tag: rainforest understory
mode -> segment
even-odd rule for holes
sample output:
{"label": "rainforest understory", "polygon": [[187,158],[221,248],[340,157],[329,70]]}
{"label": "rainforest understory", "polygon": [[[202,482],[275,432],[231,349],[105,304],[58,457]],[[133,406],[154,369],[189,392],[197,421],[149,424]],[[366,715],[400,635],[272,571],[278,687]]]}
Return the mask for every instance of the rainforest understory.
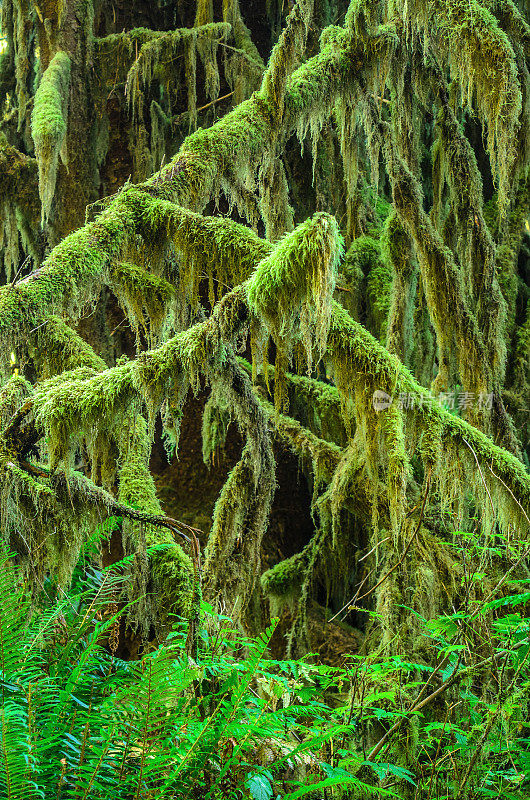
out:
{"label": "rainforest understory", "polygon": [[[530,173],[530,3],[526,0],[115,0],[0,0],[0,512],[2,543],[0,790],[2,798],[282,797],[524,798],[530,796]],[[48,662],[46,681],[69,681],[69,658],[93,665],[77,674],[86,706],[42,723],[79,737],[75,756],[55,741],[59,774],[37,780],[38,716],[48,701],[31,709],[39,662],[17,673],[36,648]],[[188,751],[146,764],[168,739],[149,721],[158,691],[158,729],[179,709],[175,731],[199,730]],[[131,695],[147,699],[146,721],[114,725],[115,710],[90,721],[97,697],[109,698],[122,678],[123,714],[133,714]],[[233,750],[246,725],[262,746]],[[9,764],[17,735],[24,758]],[[165,688],[176,681],[184,707]],[[290,757],[295,741],[312,755]],[[242,719],[259,696],[257,716]]]}

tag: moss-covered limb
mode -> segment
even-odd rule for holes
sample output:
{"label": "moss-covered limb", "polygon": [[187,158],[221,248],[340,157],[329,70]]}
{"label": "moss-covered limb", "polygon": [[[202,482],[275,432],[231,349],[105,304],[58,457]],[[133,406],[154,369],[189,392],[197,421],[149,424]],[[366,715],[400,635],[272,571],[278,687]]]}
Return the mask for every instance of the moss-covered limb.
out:
{"label": "moss-covered limb", "polygon": [[[40,321],[45,313],[67,312],[75,316],[85,303],[97,296],[106,269],[118,260],[122,251],[136,236],[137,220],[134,215],[133,198],[129,191],[125,192],[100,215],[97,220],[72,233],[56,246],[40,268],[26,278],[19,281],[15,287],[0,287],[0,337],[7,347],[26,335],[27,331]],[[144,194],[142,199],[149,200],[148,196]]]}
{"label": "moss-covered limb", "polygon": [[[186,139],[174,161],[149,181],[158,195],[176,201],[185,206],[202,209],[211,197],[218,195],[220,176],[228,172],[248,171],[248,166],[260,162],[264,147],[277,129],[277,123],[267,103],[259,96],[255,96],[240,105],[207,130],[200,130]],[[360,50],[356,42],[340,28],[328,29],[319,55],[309,60],[296,70],[287,83],[285,94],[285,108],[282,129],[285,135],[295,129],[304,115],[309,115],[316,109],[330,109],[334,99],[344,86],[349,85],[360,64]]]}
{"label": "moss-covered limb", "polygon": [[[219,377],[215,379],[214,386],[228,404],[246,442],[241,459],[229,476],[216,503],[212,530],[205,553],[204,578],[208,594],[214,598],[221,591],[234,605],[235,613],[238,618],[244,618],[248,607],[252,602],[259,575],[261,544],[267,525],[271,505],[276,486],[275,477],[275,464],[268,426],[268,419],[252,390],[250,381],[232,356]],[[259,621],[253,620],[253,628]]]}
{"label": "moss-covered limb", "polygon": [[[64,311],[74,314],[99,291],[102,281],[112,282],[122,254],[135,242],[138,233],[142,234],[149,244],[163,245],[169,238],[188,267],[182,278],[182,290],[190,292],[190,300],[196,303],[198,282],[201,276],[215,276],[223,293],[224,287],[234,285],[245,279],[271,250],[270,245],[257,237],[251,230],[228,219],[202,217],[165,201],[158,200],[145,191],[132,188],[124,191],[92,222],[72,234],[57,246],[39,269],[12,288],[0,288],[0,335],[9,345],[27,336],[28,329],[40,324],[44,313]],[[136,273],[136,281],[130,274],[128,280],[129,291],[139,299],[141,281],[143,290],[152,291],[156,277],[144,275],[145,281]],[[154,315],[158,318],[157,309],[153,308]],[[156,300],[151,294],[149,302]]]}
{"label": "moss-covered limb", "polygon": [[[134,622],[147,627],[157,614],[144,596],[151,575],[160,580],[157,587],[164,598],[163,608],[181,614],[190,614],[193,569],[190,561],[168,532],[164,533],[159,529],[183,531],[183,526],[163,516],[156,494],[153,478],[149,470],[150,441],[144,420],[131,403],[134,393],[127,364],[121,368],[122,386],[112,385],[104,363],[81,338],[60,319],[50,316],[39,328],[42,350],[35,363],[41,367],[42,375],[63,373],[38,387],[54,386],[56,400],[48,397],[56,415],[54,420],[43,423],[41,414],[46,414],[46,408],[41,407],[39,390],[33,407],[35,419],[30,427],[42,430],[30,439],[35,443],[46,428],[51,438],[48,443],[52,467],[54,462],[53,437],[64,436],[61,453],[56,456],[68,464],[70,451],[84,436],[93,476],[112,484],[117,467],[119,487],[118,501],[92,482],[77,476],[74,481],[84,493],[85,502],[103,503],[109,513],[118,514],[142,525],[126,522],[123,529],[124,551],[136,553],[131,575],[130,597],[134,599],[142,598],[140,605],[135,606]],[[91,387],[83,393],[75,382],[78,376],[93,378]],[[155,552],[150,570],[145,548],[156,545],[167,545]],[[9,444],[19,458],[24,456],[24,450],[8,435]],[[99,391],[102,395],[99,409],[90,407]],[[38,340],[35,345],[35,357],[40,349]],[[76,429],[76,417],[84,429]],[[56,480],[61,473],[53,473],[52,482]],[[106,418],[101,418],[103,405],[106,410]],[[65,399],[67,404],[62,406],[59,397]],[[73,423],[67,414],[74,415]]]}
{"label": "moss-covered limb", "polygon": [[94,37],[94,45],[96,57],[104,57],[110,54],[121,55],[127,54],[131,59],[136,57],[142,46],[167,34],[163,31],[149,29],[144,27],[139,27],[130,30],[112,34],[102,37]]}
{"label": "moss-covered limb", "polygon": [[[51,490],[69,493],[74,501],[77,494],[86,505],[95,505],[110,515],[122,516],[133,521],[166,529],[181,538],[187,539],[192,532],[186,524],[160,513],[148,509],[149,504],[145,495],[141,498],[142,503],[135,500],[133,496],[128,496],[126,491],[121,494],[122,500],[118,499],[101,487],[96,484],[80,472],[72,472],[67,476],[64,472],[56,471],[47,477]],[[36,471],[40,472],[42,478],[47,478],[42,467],[36,467]],[[135,504],[144,506],[142,508],[134,507]],[[170,537],[169,541],[174,542],[174,538]],[[154,542],[149,546],[154,546],[158,542]]]}
{"label": "moss-covered limb", "polygon": [[388,318],[386,345],[389,352],[396,354],[406,366],[410,366],[410,361],[413,344],[413,329],[414,297],[417,286],[417,264],[414,258],[411,240],[404,229],[395,211],[389,215],[385,227],[382,244],[385,259],[392,268],[392,285],[391,300]]}
{"label": "moss-covered limb", "polygon": [[[144,483],[142,492],[130,496],[125,488],[118,499],[79,472],[72,472],[68,475],[60,471],[50,474],[45,468],[25,462],[19,464],[11,461],[2,464],[12,481],[16,482],[19,491],[30,497],[39,515],[38,525],[45,531],[50,520],[54,522],[61,513],[73,528],[79,526],[83,535],[75,538],[74,552],[69,551],[62,554],[65,562],[72,570],[78,558],[84,534],[106,515],[124,517],[124,527],[131,522],[139,524],[145,532],[145,546],[154,548],[152,569],[158,590],[162,592],[165,603],[161,607],[167,612],[189,614],[192,568],[190,560],[175,541],[175,536],[186,539],[193,534],[186,525],[162,514],[155,503],[149,504]],[[127,475],[124,470],[123,482],[136,492],[140,489],[141,476],[136,471],[131,481],[137,485],[127,484]],[[63,567],[62,585],[67,584],[71,576]],[[138,600],[138,594],[129,586],[130,599]],[[139,562],[145,554],[140,552],[140,544],[135,542]],[[164,575],[165,581],[156,582],[158,570]],[[74,547],[74,538],[64,545]],[[85,525],[79,525],[84,515],[85,519]],[[168,579],[172,571],[174,580]],[[135,564],[136,568],[147,565]],[[139,452],[138,459],[145,453]]]}
{"label": "moss-covered limb", "polygon": [[[49,216],[55,188],[59,155],[66,135],[71,65],[70,57],[64,52],[57,52],[43,75],[35,96],[32,114],[31,129],[39,171],[39,191],[42,207],[42,225],[46,222]],[[62,153],[62,159],[65,164],[67,160],[66,153]]]}
{"label": "moss-covered limb", "polygon": [[174,395],[181,383],[190,380],[196,389],[200,375],[205,374],[210,378],[225,367],[226,360],[225,345],[230,343],[250,321],[244,286],[228,295],[218,303],[211,317],[176,336],[157,349],[144,353],[136,360],[99,372],[99,365],[78,367],[39,384],[35,392],[33,412],[36,426],[46,434],[46,443],[52,470],[61,462],[68,465],[80,441],[84,438],[92,464],[109,467],[103,470],[105,479],[109,482],[114,479],[113,442],[120,440],[124,417],[130,410],[134,411],[140,401],[145,401],[152,416],[158,412],[163,403]]}
{"label": "moss-covered limb", "polygon": [[[230,28],[226,23],[207,23],[199,27],[178,29],[170,32],[153,33],[143,41],[132,66],[127,73],[126,90],[130,105],[137,119],[143,119],[143,91],[151,82],[157,69],[158,76],[167,88],[174,83],[175,73],[174,67],[165,71],[163,65],[172,62],[179,52],[184,57],[188,99],[188,110],[191,120],[196,120],[196,57],[198,53],[204,65],[206,76],[206,86],[210,100],[214,100],[218,97],[219,83],[217,60],[217,42],[228,35]],[[127,39],[127,47],[130,56],[137,46],[138,38]]]}
{"label": "moss-covered limb", "polygon": [[[98,373],[91,369],[78,368],[45,381],[38,385],[35,395],[34,412],[36,425],[45,432],[51,470],[55,470],[61,461],[69,468],[77,446],[86,438],[88,453],[94,468],[107,460],[101,451],[102,445],[99,433],[107,437],[107,446],[111,446],[112,441],[121,425],[125,411],[136,396],[132,384],[132,369],[130,365],[125,365],[114,371],[108,370]],[[114,475],[105,470],[104,479],[110,483]]]}
{"label": "moss-covered limb", "polygon": [[[13,339],[45,309],[54,312],[71,307],[97,290],[103,271],[111,263],[117,261],[129,238],[134,235],[135,222],[130,207],[132,188],[118,194],[96,220],[68,237],[55,248],[37,274],[19,284],[13,293],[0,289],[0,336]],[[201,208],[219,191],[220,177],[234,166],[234,155],[246,165],[257,161],[262,154],[264,141],[269,139],[274,122],[266,106],[260,98],[254,97],[244,103],[209,129],[198,131],[187,139],[174,161],[151,178],[142,188],[151,195]],[[359,67],[359,54],[348,35],[339,28],[327,32],[321,53],[301,66],[288,81],[285,98],[284,130],[291,131],[302,115],[310,113],[315,107],[330,106],[337,93],[350,82],[352,73]]]}
{"label": "moss-covered limb", "polygon": [[316,436],[313,432],[293,418],[284,414],[278,414],[270,403],[262,400],[262,405],[269,415],[271,424],[279,440],[290,448],[304,465],[313,471],[315,493],[322,486],[330,482],[340,461],[342,453],[342,447]]}
{"label": "moss-covered limb", "polygon": [[[466,492],[471,491],[484,516],[484,524],[486,531],[493,501],[498,523],[506,532],[513,527],[524,532],[529,526],[525,514],[530,507],[530,479],[522,462],[510,453],[494,444],[492,440],[476,428],[448,411],[431,399],[403,365],[373,338],[361,325],[350,318],[346,311],[334,302],[328,338],[327,360],[345,404],[351,404],[351,387],[355,385],[357,396],[366,398],[365,412],[362,405],[357,405],[356,414],[366,415],[374,392],[381,391],[396,399],[401,395],[418,399],[417,407],[405,411],[405,435],[409,448],[433,433],[432,447],[439,454],[436,470],[433,466],[433,487],[436,482],[442,496],[451,504],[453,498],[465,496]],[[481,472],[476,468],[475,453],[481,466]],[[373,426],[377,418],[374,414],[371,418]]]}
{"label": "moss-covered limb", "polygon": [[402,0],[394,0],[394,7],[403,13],[410,24],[421,29],[431,45],[437,48],[450,67],[452,76],[460,84],[463,101],[468,104],[475,103],[481,118],[487,125],[487,146],[493,170],[499,184],[499,204],[502,214],[506,213],[509,201],[513,167],[516,156],[515,145],[522,105],[522,96],[515,53],[507,35],[499,26],[493,14],[477,0],[430,0],[429,4],[418,0],[406,3]]}
{"label": "moss-covered limb", "polygon": [[[264,321],[280,352],[285,358],[289,358],[295,327],[299,325],[300,335],[305,350],[309,369],[311,367],[314,348],[320,358],[325,348],[329,318],[330,305],[336,281],[338,263],[343,251],[342,239],[335,219],[324,213],[318,213],[282,239],[271,254],[260,263],[248,284],[248,300],[252,312],[258,320]],[[282,403],[281,395],[276,402]]]}

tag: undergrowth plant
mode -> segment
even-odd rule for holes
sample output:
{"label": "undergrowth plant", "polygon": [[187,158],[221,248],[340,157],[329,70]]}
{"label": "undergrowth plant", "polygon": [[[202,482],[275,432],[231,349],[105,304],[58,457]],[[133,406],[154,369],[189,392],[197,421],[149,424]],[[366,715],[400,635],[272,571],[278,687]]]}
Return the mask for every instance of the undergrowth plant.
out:
{"label": "undergrowth plant", "polygon": [[[0,796],[9,800],[35,798],[71,800],[162,798],[272,797],[272,783],[279,779],[283,794],[296,794],[294,779],[304,774],[311,783],[321,770],[320,749],[344,729],[339,716],[323,700],[323,688],[334,683],[334,676],[303,661],[278,662],[265,658],[274,625],[253,640],[236,633],[229,618],[213,615],[212,608],[204,605],[196,660],[186,654],[187,625],[177,620],[165,643],[135,661],[123,661],[113,655],[113,630],[126,609],[115,611],[116,593],[121,591],[124,578],[119,565],[103,571],[92,570],[76,592],[34,607],[20,572],[3,555],[0,573],[0,651],[1,681],[0,742]],[[363,788],[363,781],[350,774],[348,783]]]}
{"label": "undergrowth plant", "polygon": [[439,800],[490,797],[524,800],[530,791],[530,731],[528,727],[530,691],[530,618],[523,613],[530,599],[514,580],[511,595],[423,622],[423,637],[433,651],[433,665],[407,656],[349,655],[342,666],[330,667],[314,659],[274,660],[267,650],[276,622],[255,639],[241,635],[230,619],[202,603],[195,658],[187,653],[188,622],[177,619],[163,644],[149,647],[138,661],[124,661],[115,656],[117,628],[128,606],[117,607],[127,572],[125,562],[104,570],[86,567],[76,570],[75,590],[61,597],[47,581],[37,606],[23,581],[23,573],[3,554],[0,572],[0,656],[1,680],[0,739],[0,796],[9,800],[35,798],[128,800],[132,798],[248,798],[252,800],[295,800],[301,796],[338,798],[394,797]]}

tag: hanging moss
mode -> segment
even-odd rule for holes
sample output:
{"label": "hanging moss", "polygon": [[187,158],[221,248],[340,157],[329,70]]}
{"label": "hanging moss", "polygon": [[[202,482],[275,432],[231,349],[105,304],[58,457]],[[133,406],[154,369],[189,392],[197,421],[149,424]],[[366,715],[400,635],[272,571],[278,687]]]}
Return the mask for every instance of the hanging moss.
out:
{"label": "hanging moss", "polygon": [[261,555],[261,543],[266,530],[272,500],[276,486],[275,477],[275,466],[266,416],[253,394],[250,382],[233,359],[229,359],[223,374],[216,379],[216,394],[222,386],[223,400],[228,403],[242,435],[246,440],[241,459],[228,476],[215,507],[213,525],[205,555],[204,575],[208,596],[215,597],[222,586],[233,604],[235,617],[245,621],[252,630],[259,625],[259,606],[256,602],[255,590],[257,586]]}
{"label": "hanging moss", "polygon": [[140,327],[147,338],[151,347],[163,336],[164,328],[170,328],[172,312],[174,308],[172,302],[176,293],[174,287],[163,278],[159,277],[136,265],[129,262],[120,262],[112,272],[111,285],[138,334]]}
{"label": "hanging moss", "polygon": [[[192,562],[172,536],[169,530],[152,525],[144,525],[125,520],[123,524],[124,552],[135,554],[135,567],[133,575],[136,585],[129,589],[131,599],[139,597],[142,607],[135,609],[134,614],[146,633],[159,614],[167,615],[176,614],[189,618],[192,612],[194,573]],[[145,420],[138,414],[131,414],[122,426],[118,442],[120,453],[120,464],[118,476],[119,487],[118,500],[124,504],[158,516],[162,514],[149,464],[151,445]],[[155,603],[146,594],[150,581],[150,574],[158,597]],[[157,546],[153,556],[150,570],[146,549]]]}
{"label": "hanging moss", "polygon": [[32,396],[33,389],[30,383],[22,376],[17,373],[15,373],[6,381],[0,389],[0,428],[3,429],[26,399]]}
{"label": "hanging moss", "polygon": [[219,78],[217,60],[217,44],[229,33],[230,27],[224,23],[209,23],[190,29],[179,29],[167,33],[157,32],[148,36],[141,32],[127,39],[129,54],[139,41],[143,40],[136,58],[127,75],[126,88],[129,104],[135,119],[141,120],[143,116],[144,90],[151,82],[156,72],[168,91],[174,79],[174,71],[170,69],[164,74],[164,64],[172,62],[178,54],[183,55],[185,67],[185,80],[187,88],[187,103],[191,129],[196,127],[196,56],[198,51],[205,71],[207,94],[211,100],[217,99],[219,91]]}
{"label": "hanging moss", "polygon": [[[290,641],[308,642],[308,607],[317,590],[337,599],[361,574],[355,559],[359,547],[367,545],[374,594],[369,607],[381,616],[369,633],[388,653],[410,637],[425,658],[425,643],[399,606],[405,601],[427,617],[442,610],[445,590],[458,601],[459,567],[450,554],[445,514],[464,529],[475,523],[482,531],[527,532],[528,475],[521,463],[480,432],[509,426],[500,389],[517,408],[525,408],[528,290],[521,241],[528,190],[522,170],[528,149],[526,31],[510,2],[415,0],[350,4],[345,26],[325,29],[317,55],[301,64],[307,39],[316,48],[313,28],[330,10],[303,2],[295,6],[255,95],[263,68],[236,1],[223,1],[223,24],[215,26],[211,0],[200,0],[194,29],[164,32],[136,30],[98,40],[95,52],[102,79],[101,104],[115,101],[126,78],[134,117],[130,144],[135,182],[101,203],[102,213],[56,248],[34,274],[0,290],[0,331],[4,358],[15,345],[19,366],[38,381],[35,393],[19,384],[8,410],[28,401],[20,423],[43,463],[36,475],[23,467],[25,451],[12,429],[0,437],[4,528],[12,539],[27,526],[29,548],[38,553],[47,534],[52,544],[42,559],[55,568],[68,545],[73,559],[94,520],[85,510],[90,498],[117,484],[123,509],[136,503],[159,517],[160,509],[148,467],[156,415],[161,414],[164,433],[177,441],[187,389],[211,389],[202,424],[205,458],[223,444],[230,419],[239,427],[244,449],[218,500],[204,568],[207,597],[235,603],[239,624],[258,625],[260,553],[275,485],[271,437],[295,453],[313,491],[311,508],[317,532],[305,550],[268,572],[262,583],[273,598],[296,597],[298,617]],[[145,626],[158,617],[151,602],[158,592],[167,607],[188,615],[198,596],[197,575],[184,552],[146,518],[123,523],[125,551],[136,556],[130,584],[133,597],[149,597],[137,619]],[[139,358],[108,368],[71,326],[111,288],[138,334]],[[294,229],[289,201],[290,136],[311,137],[314,154],[322,152],[322,130],[326,137],[327,202],[339,221],[321,212]],[[175,147],[174,112],[182,107],[192,129],[197,122],[197,72],[203,64],[205,97],[215,103],[225,81],[240,105],[213,126],[190,134],[173,160],[150,178],[146,177]],[[494,413],[467,411],[473,426],[439,406],[403,365],[411,364],[427,386],[438,366],[437,387],[493,392]],[[22,250],[28,251],[32,222],[21,201],[2,209],[6,262],[16,268]],[[482,124],[499,193],[489,217],[483,208],[490,167],[480,147],[470,144]],[[217,202],[229,216],[236,212],[257,231],[264,221],[268,242],[244,225],[198,213]],[[107,122],[93,127],[98,162],[107,148]],[[0,146],[1,162],[25,170],[23,155]],[[82,523],[68,509],[68,486],[84,502]],[[250,343],[253,363],[239,370],[234,355]],[[396,573],[376,587],[383,573],[397,564],[413,534],[414,542]],[[343,265],[341,225],[351,246]],[[498,283],[512,310],[506,324]],[[274,366],[267,365],[269,335],[274,339]],[[314,366],[314,378],[286,373]],[[13,23],[8,31],[10,59],[15,56]],[[401,395],[414,396],[414,408],[397,402]],[[79,458],[90,480],[71,469]],[[336,283],[338,295],[356,319],[332,299]],[[219,73],[218,46],[224,54],[224,76]],[[263,399],[274,390],[276,411]],[[23,142],[8,124],[9,141]],[[434,134],[426,115],[436,110]],[[150,544],[156,547],[150,566],[146,554]]]}
{"label": "hanging moss", "polygon": [[151,241],[163,235],[172,241],[185,266],[180,275],[180,288],[194,306],[197,302],[199,281],[208,277],[211,288],[210,299],[212,303],[229,289],[247,279],[262,258],[270,253],[271,247],[251,230],[229,219],[202,216],[160,200],[151,202],[145,212],[146,233]]}
{"label": "hanging moss", "polygon": [[393,0],[393,6],[404,14],[411,25],[421,27],[430,42],[439,46],[451,69],[452,76],[460,85],[463,102],[470,105],[475,102],[481,118],[487,124],[487,145],[493,170],[499,184],[499,204],[502,214],[506,214],[510,193],[510,170],[515,158],[514,142],[522,104],[522,99],[516,60],[513,48],[506,34],[499,26],[494,16],[476,0],[433,0],[426,4],[415,0],[405,5],[403,0]]}
{"label": "hanging moss", "polygon": [[66,133],[71,64],[70,57],[64,52],[58,52],[51,61],[41,80],[35,96],[31,125],[32,136],[35,144],[35,152],[39,168],[39,192],[42,208],[42,225],[48,220],[55,191],[58,161],[60,152],[63,163],[67,163],[66,151],[61,151]]}
{"label": "hanging moss", "polygon": [[218,451],[224,447],[231,419],[230,410],[222,398],[212,394],[209,398],[205,406],[202,422],[202,450],[204,463],[208,465],[215,462],[215,458]]}
{"label": "hanging moss", "polygon": [[385,228],[382,243],[385,261],[392,266],[392,286],[391,299],[388,320],[387,339],[386,344],[390,352],[396,354],[409,367],[413,343],[413,327],[414,299],[417,279],[416,272],[417,266],[415,262],[412,250],[412,244],[399,219],[398,215],[394,212],[389,215]]}
{"label": "hanging moss", "polygon": [[260,94],[268,103],[274,116],[279,120],[282,118],[284,106],[286,83],[296,64],[296,60],[301,58],[303,48],[305,44],[309,24],[313,11],[313,0],[301,0],[293,8],[286,21],[286,26],[273,50],[263,78]]}
{"label": "hanging moss", "polygon": [[233,102],[234,107],[249,98],[253,91],[257,90],[260,86],[265,66],[257,48],[252,40],[250,33],[242,17],[238,0],[223,0],[223,21],[230,25],[236,49],[228,51],[225,47],[225,71],[227,82],[234,93]]}
{"label": "hanging moss", "polygon": [[[342,240],[335,221],[328,215],[321,213],[296,228],[293,232],[280,241],[271,255],[260,263],[248,287],[249,304],[255,316],[265,321],[276,342],[280,352],[288,356],[292,342],[293,330],[298,315],[300,315],[300,335],[305,350],[309,369],[312,363],[313,345],[315,341],[319,358],[325,348],[329,319],[330,304],[336,280],[338,263],[342,253]],[[282,401],[281,393],[277,401]]]}

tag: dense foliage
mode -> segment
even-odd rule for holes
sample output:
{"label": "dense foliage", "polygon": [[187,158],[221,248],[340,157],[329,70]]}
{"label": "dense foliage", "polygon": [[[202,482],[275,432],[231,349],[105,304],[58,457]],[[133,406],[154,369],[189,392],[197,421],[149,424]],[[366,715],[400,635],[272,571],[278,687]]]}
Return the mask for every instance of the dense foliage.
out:
{"label": "dense foliage", "polygon": [[[187,654],[188,623],[176,620],[164,643],[134,662],[116,658],[120,617],[116,602],[126,573],[123,562],[101,572],[85,562],[75,570],[73,591],[63,595],[47,580],[36,608],[21,573],[3,555],[0,588],[4,599],[0,607],[0,653],[2,704],[0,734],[0,792],[11,800],[31,798],[228,798],[247,797],[264,800],[279,796],[287,800],[339,789],[339,797],[377,797],[501,797],[522,800],[530,789],[530,756],[528,749],[529,619],[519,613],[529,594],[515,594],[480,609],[480,628],[489,640],[481,666],[487,665],[489,681],[477,691],[478,665],[463,667],[472,615],[462,613],[423,622],[437,659],[435,669],[401,656],[351,656],[339,667],[316,665],[306,660],[274,661],[265,654],[275,625],[253,640],[235,631],[230,620],[203,604],[195,659]],[[441,698],[448,698],[444,720],[433,720],[427,709]],[[485,612],[496,609],[494,621],[487,626]],[[410,789],[402,795],[400,784]]]}
{"label": "dense foliage", "polygon": [[[530,10],[528,0],[238,0],[41,0],[0,0],[0,522],[6,553],[3,621],[16,617],[4,651],[4,773],[8,796],[42,763],[41,793],[90,797],[98,781],[118,780],[111,766],[122,753],[116,798],[184,790],[178,781],[196,782],[198,796],[259,791],[299,795],[277,783],[292,736],[278,733],[287,718],[307,742],[326,729],[327,745],[309,744],[311,776],[336,792],[389,791],[412,797],[522,796],[529,790],[526,735],[530,498]],[[298,680],[299,662],[268,663],[261,634],[274,617],[280,619],[270,644],[277,656],[296,659],[318,650],[303,675],[305,707],[295,725],[294,706],[262,697],[259,680]],[[125,575],[99,626],[87,599],[71,600],[71,581],[124,558]],[[221,611],[248,642],[219,633],[226,664],[205,643],[205,601],[214,614]],[[189,473],[202,475],[202,459],[211,470],[177,506],[170,502],[179,455]],[[62,659],[40,625],[63,617],[74,644]],[[230,672],[241,675],[241,700],[231,707],[219,688]],[[33,673],[42,693],[42,726],[34,727],[31,705]],[[251,749],[272,736],[281,740],[270,758]],[[257,716],[243,750],[233,730]],[[42,593],[49,584],[65,602],[45,604]],[[69,681],[79,682],[81,705],[67,695]],[[114,641],[100,639],[117,613]],[[56,760],[73,773],[57,779]],[[175,725],[193,738],[172,740]],[[278,526],[278,506],[284,501],[288,512]],[[26,743],[8,749],[8,734]]]}

